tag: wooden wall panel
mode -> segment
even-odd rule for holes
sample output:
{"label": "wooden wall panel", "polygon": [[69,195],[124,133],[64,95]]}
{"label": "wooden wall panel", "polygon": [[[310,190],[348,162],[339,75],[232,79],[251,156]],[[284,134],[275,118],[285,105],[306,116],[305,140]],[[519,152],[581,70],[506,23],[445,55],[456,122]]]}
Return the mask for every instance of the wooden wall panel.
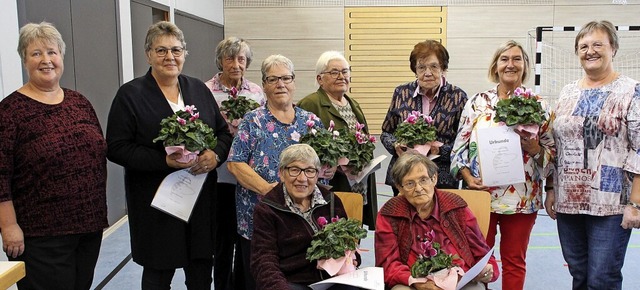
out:
{"label": "wooden wall panel", "polygon": [[345,55],[352,66],[351,86],[349,94],[359,102],[367,118],[371,132],[378,135],[381,131],[381,126],[385,116],[395,87],[415,79],[414,75],[409,66],[409,55],[415,44],[426,39],[438,39],[446,46],[447,32],[446,34],[447,12],[446,7],[348,7],[344,9],[345,27]]}

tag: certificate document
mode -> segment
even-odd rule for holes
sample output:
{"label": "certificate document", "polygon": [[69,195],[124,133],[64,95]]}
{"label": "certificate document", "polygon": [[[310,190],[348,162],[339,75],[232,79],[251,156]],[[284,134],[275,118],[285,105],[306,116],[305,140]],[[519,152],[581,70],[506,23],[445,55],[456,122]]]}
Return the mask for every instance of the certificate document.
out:
{"label": "certificate document", "polygon": [[478,142],[478,156],[480,167],[480,172],[483,184],[487,186],[495,186],[521,183],[525,182],[524,167],[520,140],[520,136],[507,126],[498,126],[500,127],[483,128],[477,130]]}
{"label": "certificate document", "polygon": [[206,179],[207,174],[192,175],[188,169],[182,169],[174,172],[168,175],[161,183],[152,201],[151,206],[173,216],[181,219],[187,223],[199,194]]}
{"label": "certificate document", "polygon": [[472,279],[479,275],[484,268],[487,264],[490,258],[493,253],[494,249],[492,248],[486,255],[471,268],[464,274],[458,282],[456,289],[457,290],[461,289],[463,287],[469,283]]}
{"label": "certificate document", "polygon": [[365,267],[357,270],[353,272],[340,275],[309,285],[310,288],[314,290],[324,290],[336,284],[348,285],[358,287],[361,289],[384,290],[384,275],[382,267]]}

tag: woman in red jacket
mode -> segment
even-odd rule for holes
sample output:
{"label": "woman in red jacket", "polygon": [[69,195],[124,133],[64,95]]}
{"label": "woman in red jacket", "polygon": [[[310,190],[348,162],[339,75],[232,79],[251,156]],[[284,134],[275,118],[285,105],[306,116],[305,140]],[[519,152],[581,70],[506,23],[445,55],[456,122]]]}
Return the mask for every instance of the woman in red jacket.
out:
{"label": "woman in red jacket", "polygon": [[[439,243],[444,253],[459,256],[452,262],[466,272],[488,253],[490,249],[481,233],[475,217],[463,199],[455,194],[436,189],[437,175],[437,165],[421,154],[409,152],[400,156],[391,171],[391,176],[401,193],[387,202],[378,213],[375,241],[375,249],[376,266],[383,267],[385,286],[394,290],[409,289],[439,289],[431,280],[424,282],[411,276],[410,268],[422,253],[416,239],[432,231],[436,234],[432,241]],[[462,289],[485,289],[483,283],[495,281],[500,274],[495,258],[491,257],[478,276]]]}

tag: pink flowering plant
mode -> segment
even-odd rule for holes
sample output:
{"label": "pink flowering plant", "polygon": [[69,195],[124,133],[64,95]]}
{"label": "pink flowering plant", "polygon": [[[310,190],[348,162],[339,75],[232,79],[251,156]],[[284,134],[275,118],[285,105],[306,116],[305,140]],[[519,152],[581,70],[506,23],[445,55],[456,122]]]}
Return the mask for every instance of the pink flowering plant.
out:
{"label": "pink flowering plant", "polygon": [[423,252],[411,267],[411,277],[418,278],[426,277],[431,274],[443,269],[448,269],[454,267],[453,260],[458,257],[456,256],[444,253],[441,249],[441,245],[434,241],[435,237],[435,233],[432,229],[422,238],[418,237],[418,241],[421,249]]}
{"label": "pink flowering plant", "polygon": [[345,157],[349,159],[347,166],[350,168],[350,174],[355,175],[362,171],[364,167],[368,165],[373,159],[373,154],[375,147],[376,138],[373,136],[365,134],[363,131],[365,124],[356,123],[356,131],[340,130],[340,135],[343,136],[346,141],[346,147],[349,148]]}
{"label": "pink flowering plant", "polygon": [[524,89],[518,86],[514,91],[512,96],[506,99],[502,99],[496,104],[495,111],[496,112],[494,120],[496,122],[504,122],[507,126],[522,125],[541,125],[546,120],[545,113],[540,102],[541,98],[533,93],[531,89]]}
{"label": "pink flowering plant", "polygon": [[233,87],[229,92],[229,96],[227,100],[222,101],[220,111],[226,115],[228,123],[238,119],[242,119],[246,113],[250,111],[259,107],[259,104],[255,101],[244,96],[238,96],[238,91],[236,87]]}
{"label": "pink flowering plant", "polygon": [[345,156],[348,151],[344,139],[340,138],[340,132],[334,129],[335,125],[332,119],[330,122],[329,128],[327,129],[317,126],[319,119],[316,115],[310,114],[306,124],[308,129],[306,134],[300,138],[299,142],[310,145],[314,149],[323,165],[327,165],[330,167],[336,166],[339,158]]}
{"label": "pink flowering plant", "polygon": [[358,247],[358,241],[367,236],[367,232],[360,224],[358,220],[341,218],[336,217],[331,218],[331,223],[324,217],[320,217],[316,220],[320,230],[315,233],[311,242],[311,246],[307,249],[306,258],[308,261],[327,259],[337,259],[345,257],[347,251],[355,251]]}
{"label": "pink flowering plant", "polygon": [[434,126],[434,121],[431,116],[425,115],[417,111],[412,111],[403,122],[399,124],[393,135],[397,138],[397,143],[405,145],[412,148],[416,145],[422,145],[436,140],[436,129]]}
{"label": "pink flowering plant", "polygon": [[194,105],[187,105],[184,110],[180,110],[169,117],[163,119],[160,123],[161,129],[158,136],[152,142],[163,141],[164,147],[177,146],[183,145],[186,150],[193,152],[198,152],[207,149],[212,149],[217,145],[217,140],[213,130],[199,118],[199,113]]}

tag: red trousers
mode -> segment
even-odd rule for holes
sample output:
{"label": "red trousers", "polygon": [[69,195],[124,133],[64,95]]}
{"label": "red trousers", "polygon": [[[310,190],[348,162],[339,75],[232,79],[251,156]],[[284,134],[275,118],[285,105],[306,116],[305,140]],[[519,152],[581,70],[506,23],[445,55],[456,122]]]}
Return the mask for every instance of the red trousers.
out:
{"label": "red trousers", "polygon": [[509,214],[511,215],[491,213],[489,228],[487,236],[487,244],[492,248],[495,244],[495,238],[497,233],[498,225],[500,230],[500,256],[502,264],[502,289],[515,290],[520,290],[524,288],[526,272],[526,254],[532,229],[537,217],[537,213],[527,214]]}

